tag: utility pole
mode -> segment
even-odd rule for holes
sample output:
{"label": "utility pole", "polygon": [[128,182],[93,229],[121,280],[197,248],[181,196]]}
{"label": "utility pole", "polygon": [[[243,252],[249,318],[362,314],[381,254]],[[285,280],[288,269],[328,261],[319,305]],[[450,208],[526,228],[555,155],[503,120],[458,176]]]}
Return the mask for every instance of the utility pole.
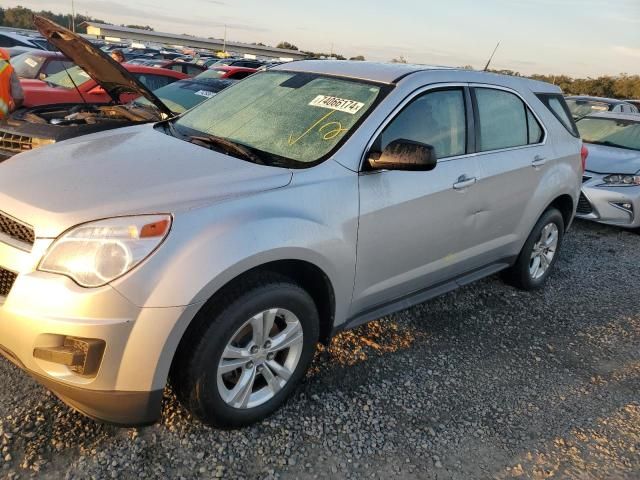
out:
{"label": "utility pole", "polygon": [[75,34],[76,31],[75,18],[75,4],[74,0],[71,0],[72,16],[72,30]]}
{"label": "utility pole", "polygon": [[227,26],[225,23],[224,27],[224,31],[223,48],[223,52],[226,57],[226,52],[227,34]]}

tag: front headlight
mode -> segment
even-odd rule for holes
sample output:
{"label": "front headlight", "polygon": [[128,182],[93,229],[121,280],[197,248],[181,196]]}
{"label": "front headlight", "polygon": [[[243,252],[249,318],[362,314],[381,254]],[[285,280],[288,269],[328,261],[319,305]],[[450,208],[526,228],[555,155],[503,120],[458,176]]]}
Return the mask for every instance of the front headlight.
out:
{"label": "front headlight", "polygon": [[31,143],[32,149],[38,148],[44,146],[56,143],[55,139],[47,138],[39,138],[35,137],[31,139]]}
{"label": "front headlight", "polygon": [[603,178],[604,184],[607,186],[636,186],[640,185],[640,175],[613,174],[607,176]]}
{"label": "front headlight", "polygon": [[141,216],[113,218],[80,225],[60,236],[51,246],[38,267],[42,271],[66,275],[83,287],[95,287],[102,286],[127,273],[155,251],[167,236],[171,226],[171,215],[143,215]]}

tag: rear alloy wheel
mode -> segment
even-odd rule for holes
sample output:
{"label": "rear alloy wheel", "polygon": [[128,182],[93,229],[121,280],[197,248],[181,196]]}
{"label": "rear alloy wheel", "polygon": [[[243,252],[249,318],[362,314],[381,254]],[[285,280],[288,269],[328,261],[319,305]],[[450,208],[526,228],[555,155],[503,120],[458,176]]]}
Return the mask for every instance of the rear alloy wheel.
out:
{"label": "rear alloy wheel", "polygon": [[542,287],[551,272],[556,261],[562,243],[564,231],[564,220],[561,213],[556,208],[549,208],[540,218],[534,227],[523,247],[515,264],[510,268],[504,271],[503,278],[512,285],[524,290],[533,290]]}
{"label": "rear alloy wheel", "polygon": [[559,238],[559,233],[558,226],[554,223],[550,222],[543,228],[538,240],[534,245],[530,261],[529,270],[531,278],[535,280],[541,278],[551,266],[557,250]]}
{"label": "rear alloy wheel", "polygon": [[194,327],[182,342],[171,372],[171,381],[181,402],[196,416],[204,422],[217,427],[230,428],[245,426],[263,419],[281,406],[300,382],[313,358],[319,335],[319,317],[315,303],[307,292],[288,278],[273,273],[262,273],[211,299],[194,318]]}

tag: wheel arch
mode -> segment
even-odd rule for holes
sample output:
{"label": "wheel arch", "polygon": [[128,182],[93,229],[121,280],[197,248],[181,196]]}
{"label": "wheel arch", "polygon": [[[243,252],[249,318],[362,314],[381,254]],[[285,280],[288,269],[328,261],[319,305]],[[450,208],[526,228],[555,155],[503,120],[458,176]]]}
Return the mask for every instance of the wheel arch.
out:
{"label": "wheel arch", "polygon": [[318,310],[320,321],[320,342],[327,344],[330,340],[335,319],[336,301],[333,285],[328,275],[318,266],[306,260],[294,259],[284,259],[267,262],[253,267],[237,275],[214,292],[206,302],[202,303],[182,334],[171,354],[169,374],[173,371],[183,354],[187,352],[201,330],[205,320],[198,319],[198,312],[207,306],[225,296],[227,292],[234,290],[239,286],[267,273],[277,274],[288,279],[301,286],[312,298]]}
{"label": "wheel arch", "polygon": [[562,194],[554,199],[551,203],[547,208],[547,209],[551,207],[558,209],[562,215],[564,221],[565,231],[569,229],[574,215],[574,202],[571,196],[567,194]]}

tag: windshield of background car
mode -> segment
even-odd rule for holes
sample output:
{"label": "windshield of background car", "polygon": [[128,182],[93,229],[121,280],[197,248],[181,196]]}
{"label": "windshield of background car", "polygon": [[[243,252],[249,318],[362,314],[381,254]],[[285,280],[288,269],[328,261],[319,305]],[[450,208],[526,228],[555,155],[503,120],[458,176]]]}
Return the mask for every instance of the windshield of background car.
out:
{"label": "windshield of background car", "polygon": [[[154,95],[160,99],[173,113],[182,113],[191,108],[216,95],[221,91],[237,81],[229,79],[208,79],[195,81],[195,79],[177,81],[153,91]],[[154,105],[144,97],[140,97],[135,100],[135,104],[149,106]]]}
{"label": "windshield of background car", "polygon": [[75,66],[46,77],[44,81],[55,86],[70,89],[75,89],[74,82],[77,87],[92,79],[84,70],[78,66]]}
{"label": "windshield of background car", "polygon": [[589,143],[602,144],[617,147],[636,150],[640,150],[640,121],[621,119],[597,118],[584,118],[576,123],[581,136],[585,142]]}
{"label": "windshield of background car", "polygon": [[194,131],[224,138],[247,147],[285,159],[307,164],[319,161],[328,155],[351,134],[359,120],[363,119],[380,96],[382,89],[379,85],[353,80],[340,79],[316,74],[271,71],[253,75],[229,89],[223,91],[210,100],[201,104],[178,119],[174,125]]}
{"label": "windshield of background car", "polygon": [[40,56],[27,52],[11,58],[10,62],[18,77],[28,79],[36,79],[45,60],[44,56]]}
{"label": "windshield of background car", "polygon": [[566,102],[573,117],[578,118],[583,117],[592,113],[604,112],[609,111],[609,104],[602,102],[585,100],[567,99],[566,98]]}

